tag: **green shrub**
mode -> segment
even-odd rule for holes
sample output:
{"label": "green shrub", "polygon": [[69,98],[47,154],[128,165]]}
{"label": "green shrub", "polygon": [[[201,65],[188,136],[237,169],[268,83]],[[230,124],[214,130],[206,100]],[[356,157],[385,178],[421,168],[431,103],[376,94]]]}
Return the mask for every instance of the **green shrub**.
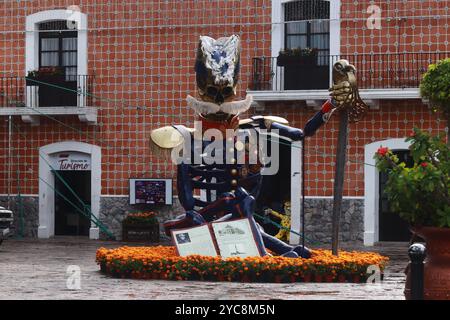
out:
{"label": "green shrub", "polygon": [[430,65],[421,82],[420,87],[420,93],[422,97],[428,100],[433,111],[441,111],[446,118],[449,130],[447,133],[448,138],[447,143],[450,143],[450,58],[448,58]]}
{"label": "green shrub", "polygon": [[388,172],[388,179],[385,191],[391,206],[391,210],[413,225],[421,226],[450,227],[450,148],[443,140],[443,135],[431,136],[418,129],[414,129],[414,133],[406,140],[412,142],[410,150],[415,165],[411,168],[407,168],[404,162],[400,163],[398,158],[387,148],[380,147],[375,155],[377,168],[382,172]]}

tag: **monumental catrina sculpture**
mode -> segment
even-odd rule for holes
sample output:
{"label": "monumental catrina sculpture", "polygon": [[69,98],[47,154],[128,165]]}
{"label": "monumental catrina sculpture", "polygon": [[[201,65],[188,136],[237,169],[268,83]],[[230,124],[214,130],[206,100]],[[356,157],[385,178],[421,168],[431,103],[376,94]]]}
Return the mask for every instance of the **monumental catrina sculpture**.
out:
{"label": "monumental catrina sculpture", "polygon": [[[177,162],[177,188],[179,200],[185,211],[175,219],[165,222],[164,226],[167,233],[174,228],[186,228],[214,221],[241,218],[248,218],[258,247],[263,256],[273,253],[287,257],[310,258],[310,251],[307,247],[290,245],[265,232],[255,220],[253,216],[257,200],[262,191],[275,190],[279,186],[263,183],[266,178],[277,173],[273,168],[275,161],[279,162],[277,167],[283,167],[283,159],[277,159],[276,150],[277,145],[273,140],[299,141],[313,135],[329,118],[332,113],[350,99],[357,99],[352,90],[352,84],[344,77],[339,81],[335,81],[331,91],[331,95],[318,112],[308,121],[303,129],[290,127],[285,119],[275,116],[254,116],[246,118],[240,116],[248,110],[253,102],[250,95],[243,100],[234,102],[240,71],[240,40],[237,35],[216,39],[206,36],[200,36],[195,65],[196,81],[199,99],[187,96],[187,105],[195,111],[198,120],[193,129],[178,123],[151,131],[150,145],[154,153]],[[334,65],[340,73],[354,72],[354,67],[344,60]],[[358,110],[351,116],[358,118]],[[260,143],[269,137],[270,142]],[[272,154],[268,158],[269,148]]]}

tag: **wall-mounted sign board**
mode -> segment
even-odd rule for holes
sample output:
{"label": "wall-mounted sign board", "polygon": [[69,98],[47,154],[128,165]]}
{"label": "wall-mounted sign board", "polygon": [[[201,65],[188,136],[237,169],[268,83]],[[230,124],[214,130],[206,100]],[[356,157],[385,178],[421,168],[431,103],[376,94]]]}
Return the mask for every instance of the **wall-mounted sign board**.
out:
{"label": "wall-mounted sign board", "polygon": [[130,204],[164,204],[171,205],[173,201],[172,200],[172,179],[130,179]]}
{"label": "wall-mounted sign board", "polygon": [[89,154],[78,152],[74,152],[62,152],[55,154],[50,157],[50,164],[53,170],[66,171],[87,171],[91,170],[91,158]]}

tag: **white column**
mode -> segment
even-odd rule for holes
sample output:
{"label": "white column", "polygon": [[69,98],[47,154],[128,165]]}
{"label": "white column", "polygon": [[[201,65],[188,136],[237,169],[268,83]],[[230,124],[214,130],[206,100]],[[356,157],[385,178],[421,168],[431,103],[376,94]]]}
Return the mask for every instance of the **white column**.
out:
{"label": "white column", "polygon": [[[282,3],[287,1],[283,0],[272,0],[272,15],[271,52],[271,57],[277,57],[280,51],[284,46],[284,20],[283,16],[284,8]],[[273,71],[277,75],[274,79],[272,86],[272,90],[275,91],[278,87],[278,91],[284,88],[283,83],[284,76],[283,75],[283,67],[277,67],[276,62],[271,60]]]}
{"label": "white column", "polygon": [[[302,202],[301,204],[302,188],[302,173],[301,169],[302,163],[302,159],[301,155],[302,151],[302,144],[299,140],[298,142],[293,142],[291,148],[291,229],[298,233],[302,232],[301,227],[301,210]],[[297,235],[291,232],[290,235],[290,244],[300,244],[300,236]]]}
{"label": "white column", "polygon": [[54,187],[54,178],[53,174],[49,168],[47,162],[49,162],[50,158],[48,154],[39,150],[40,157],[39,162],[39,178],[40,176],[39,185],[39,217],[38,238],[51,238],[54,234],[54,192],[51,187]]}
{"label": "white column", "polygon": [[26,86],[26,106],[30,108],[38,108],[39,106],[39,86]]}
{"label": "white column", "polygon": [[332,84],[332,69],[333,63],[337,61],[340,54],[341,39],[340,38],[340,14],[341,0],[330,0],[330,78],[329,76],[330,82],[330,87]]}

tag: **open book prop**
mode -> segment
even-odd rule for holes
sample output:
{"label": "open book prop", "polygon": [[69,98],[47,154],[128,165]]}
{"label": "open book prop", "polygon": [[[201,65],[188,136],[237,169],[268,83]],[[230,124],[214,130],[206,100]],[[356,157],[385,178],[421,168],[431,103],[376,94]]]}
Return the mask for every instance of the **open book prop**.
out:
{"label": "open book prop", "polygon": [[222,258],[237,257],[243,258],[250,257],[257,257],[261,256],[261,248],[258,247],[250,222],[247,218],[228,221],[207,223],[200,226],[189,228],[175,230],[171,230],[172,238],[178,253],[181,256],[197,255],[208,256],[221,256]]}

